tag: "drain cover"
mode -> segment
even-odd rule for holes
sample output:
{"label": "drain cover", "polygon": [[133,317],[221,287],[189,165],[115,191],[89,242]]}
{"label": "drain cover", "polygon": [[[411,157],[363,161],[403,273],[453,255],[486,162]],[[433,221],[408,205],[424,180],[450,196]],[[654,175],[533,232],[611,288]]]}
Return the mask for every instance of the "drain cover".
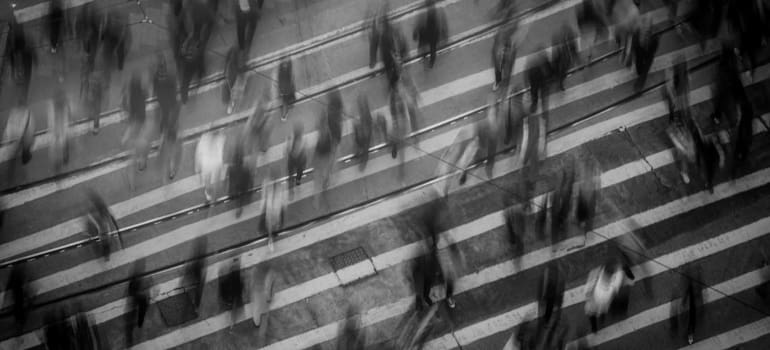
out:
{"label": "drain cover", "polygon": [[351,250],[334,256],[330,258],[331,265],[342,285],[346,285],[377,273],[368,255],[362,247],[358,247]]}

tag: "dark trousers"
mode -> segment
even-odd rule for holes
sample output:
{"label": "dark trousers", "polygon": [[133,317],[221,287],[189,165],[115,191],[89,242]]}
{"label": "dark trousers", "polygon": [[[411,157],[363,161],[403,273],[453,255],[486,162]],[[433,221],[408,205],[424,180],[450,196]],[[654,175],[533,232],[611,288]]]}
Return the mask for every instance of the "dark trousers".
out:
{"label": "dark trousers", "polygon": [[255,13],[251,12],[244,12],[236,9],[236,31],[239,48],[242,50],[248,50],[251,46],[257,23],[257,18]]}

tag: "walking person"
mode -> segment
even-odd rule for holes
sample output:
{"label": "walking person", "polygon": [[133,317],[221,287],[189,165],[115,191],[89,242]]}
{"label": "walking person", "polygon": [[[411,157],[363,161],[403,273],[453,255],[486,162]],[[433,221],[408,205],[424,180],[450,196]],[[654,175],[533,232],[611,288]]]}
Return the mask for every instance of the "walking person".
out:
{"label": "walking person", "polygon": [[250,286],[250,311],[253,323],[258,329],[258,342],[262,344],[267,343],[266,335],[269,325],[269,317],[270,307],[274,293],[274,289],[276,273],[272,267],[266,263],[256,268],[252,276]]}
{"label": "walking person", "polygon": [[652,29],[652,20],[650,16],[645,16],[639,28],[634,34],[631,40],[632,50],[631,50],[637,76],[635,83],[635,87],[636,91],[640,91],[645,86],[646,80],[655,57],[656,52],[659,44],[659,39]]}
{"label": "walking person", "polygon": [[238,0],[233,2],[233,7],[236,24],[236,32],[238,45],[239,49],[249,54],[252,43],[258,20],[260,16],[259,9],[261,9],[261,0],[258,5],[257,0]]}
{"label": "walking person", "polygon": [[195,172],[199,174],[202,183],[204,188],[204,194],[207,202],[214,200],[218,194],[219,183],[222,180],[224,168],[224,153],[225,137],[221,130],[215,130],[204,133],[201,137],[196,148],[195,165]]}
{"label": "walking person", "polygon": [[287,118],[289,110],[296,100],[296,91],[293,74],[292,62],[290,57],[285,57],[278,66],[276,80],[278,83],[278,93],[282,103],[281,108],[281,120],[285,121]]}
{"label": "walking person", "polygon": [[582,228],[585,240],[587,240],[587,234],[593,229],[599,190],[601,189],[601,179],[598,165],[591,161],[581,162],[579,167],[580,177],[583,181],[578,186],[578,192],[576,208],[576,216],[579,226]]}
{"label": "walking person", "polygon": [[49,103],[48,110],[48,125],[52,132],[52,143],[49,148],[50,152],[50,156],[56,173],[59,173],[69,160],[69,137],[68,132],[71,116],[70,118],[71,111],[67,96],[63,90],[58,89],[53,98]]}
{"label": "walking person", "polygon": [[516,56],[515,48],[513,40],[513,36],[516,31],[515,23],[507,23],[500,27],[497,31],[494,38],[492,53],[492,64],[494,68],[495,80],[493,87],[493,91],[497,91],[501,85],[503,88],[500,97],[507,97],[508,86],[510,81]]}
{"label": "walking person", "polygon": [[231,114],[240,102],[245,88],[246,78],[245,74],[246,68],[246,52],[234,46],[228,50],[225,60],[225,70],[224,68],[225,83],[222,87],[222,100],[226,107],[227,114]]}
{"label": "walking person", "polygon": [[560,312],[564,296],[565,282],[557,262],[552,260],[547,266],[541,278],[538,302],[540,313],[540,321],[541,327],[552,323],[552,319],[560,320]]}
{"label": "walking person", "polygon": [[302,123],[297,122],[293,124],[292,131],[287,138],[286,144],[288,148],[287,151],[287,157],[290,195],[293,195],[293,187],[301,185],[301,179],[303,176],[307,161],[307,151],[304,140],[304,129]]}
{"label": "walking person", "polygon": [[[12,267],[5,291],[7,291],[3,305],[7,305],[12,303],[11,311],[13,316],[16,327],[17,335],[22,333],[28,317],[31,304],[31,298],[32,294],[27,279],[27,272],[23,265],[17,264]],[[10,297],[11,302],[8,301]]]}
{"label": "walking person", "polygon": [[244,283],[241,273],[241,260],[237,257],[226,264],[220,269],[219,288],[219,292],[220,300],[224,309],[231,309],[231,321],[230,330],[234,326],[240,313],[240,309],[243,304]]}
{"label": "walking person", "polygon": [[[685,324],[685,331],[688,344],[693,344],[698,322],[702,317],[703,307],[702,309],[703,301],[702,292],[700,287],[701,275],[699,268],[693,267],[680,272],[681,279],[678,290],[674,290],[674,301],[671,308],[670,328],[672,335],[681,336],[679,328],[681,324]],[[676,294],[679,294],[678,299]]]}
{"label": "walking person", "polygon": [[49,14],[47,18],[48,24],[50,50],[52,54],[56,53],[60,44],[61,33],[65,31],[65,17],[62,4],[62,0],[49,0]]}
{"label": "walking person", "polygon": [[268,246],[271,252],[274,250],[274,236],[282,227],[285,221],[286,209],[288,204],[287,191],[285,183],[277,180],[277,176],[273,174],[269,177],[265,177],[262,184],[263,194],[262,207],[260,211],[263,215],[262,223],[265,231],[268,237]]}
{"label": "walking person", "polygon": [[572,29],[565,24],[561,28],[552,38],[552,44],[554,48],[551,61],[552,63],[553,77],[558,85],[559,90],[564,91],[564,81],[571,67],[578,58],[578,52],[576,44],[576,36]]}
{"label": "walking person", "polygon": [[122,139],[122,142],[125,146],[129,141],[134,140],[138,137],[146,120],[146,113],[145,106],[147,95],[142,83],[140,75],[135,73],[131,77],[128,83],[123,89],[122,109],[127,117],[128,127]]}
{"label": "walking person", "polygon": [[185,273],[186,285],[190,285],[194,286],[192,291],[193,295],[193,304],[196,310],[200,309],[201,302],[206,281],[206,267],[205,262],[207,247],[207,235],[202,235],[195,239],[192,261],[188,266]]}
{"label": "walking person", "polygon": [[611,259],[610,261],[594,269],[590,272],[584,288],[585,294],[585,312],[588,317],[591,324],[592,332],[597,332],[600,323],[603,316],[607,314],[612,303],[622,287],[625,278],[623,269],[618,261]]}
{"label": "walking person", "polygon": [[131,44],[131,33],[128,22],[128,14],[123,11],[111,11],[106,14],[101,27],[103,46],[103,51],[104,61],[109,69],[115,67],[119,70],[123,69],[125,59]]}
{"label": "walking person", "polygon": [[159,53],[157,59],[155,71],[153,75],[153,89],[158,102],[158,107],[157,112],[159,115],[161,136],[160,153],[160,158],[164,166],[165,172],[169,180],[174,178],[181,160],[182,152],[182,144],[178,137],[179,119],[180,107],[176,95],[176,84],[177,78],[168,68],[164,54]]}
{"label": "walking person", "polygon": [[6,183],[12,184],[16,175],[16,168],[19,161],[24,165],[28,163],[32,157],[32,151],[35,140],[35,122],[28,108],[25,104],[18,104],[11,108],[3,134],[2,141],[8,144],[10,157],[8,163],[6,171]]}
{"label": "walking person", "polygon": [[378,7],[376,11],[371,17],[369,24],[370,31],[369,32],[369,69],[373,68],[377,62],[377,54],[380,48],[383,34],[390,25],[388,15],[389,8],[388,5],[388,1],[381,1],[381,6]]}
{"label": "walking person", "polygon": [[531,98],[530,113],[533,114],[537,112],[538,104],[540,101],[542,104],[541,113],[547,116],[548,104],[548,98],[550,94],[550,86],[549,81],[552,76],[553,69],[544,48],[540,47],[534,52],[538,52],[533,59],[528,61],[526,71],[526,79],[530,89]]}
{"label": "walking person", "polygon": [[144,274],[145,263],[143,259],[139,259],[134,264],[133,271],[128,286],[128,310],[130,310],[128,320],[126,323],[127,346],[133,346],[134,332],[135,328],[142,328],[149,305],[150,301],[146,283],[142,277],[143,272]]}
{"label": "walking person", "polygon": [[243,208],[249,201],[251,196],[249,191],[252,186],[252,178],[251,167],[247,166],[245,148],[246,150],[246,141],[241,133],[237,138],[233,146],[232,157],[228,168],[227,166],[229,190],[229,195],[237,204],[237,208],[235,212],[235,217],[240,218]]}
{"label": "walking person", "polygon": [[13,23],[9,35],[8,44],[9,60],[12,78],[16,85],[18,93],[17,100],[19,104],[27,104],[28,94],[32,71],[38,62],[37,55],[28,36],[25,34],[24,29],[21,24]]}
{"label": "walking person", "polygon": [[101,70],[93,69],[89,72],[85,73],[86,77],[84,82],[82,98],[88,119],[93,121],[92,134],[98,134],[100,127],[100,120],[105,91],[106,92],[109,88],[107,84],[106,74]]}
{"label": "walking person", "polygon": [[442,8],[437,8],[434,0],[425,0],[426,10],[417,21],[413,34],[413,40],[417,41],[422,54],[427,54],[429,57],[425,64],[431,69],[435,63],[438,47],[440,43],[446,40],[447,30],[446,16]]}
{"label": "walking person", "polygon": [[369,150],[372,140],[372,117],[368,99],[365,95],[362,94],[358,96],[357,101],[359,111],[359,115],[356,120],[354,128],[355,144],[355,157],[360,159],[359,170],[363,171],[365,168],[369,158]]}
{"label": "walking person", "polygon": [[119,227],[116,220],[110,211],[109,207],[101,196],[92,190],[88,190],[87,194],[89,205],[89,209],[86,218],[86,223],[87,231],[91,237],[98,237],[98,245],[100,253],[105,260],[109,261],[112,250],[110,243],[113,235],[116,237],[120,247],[122,250],[122,240],[120,234]]}
{"label": "walking person", "polygon": [[325,199],[325,192],[329,185],[330,179],[336,160],[337,145],[330,129],[330,123],[328,120],[328,114],[324,114],[324,117],[320,118],[320,122],[318,128],[318,138],[315,147],[315,152],[313,161],[314,165],[314,179],[315,205],[316,209],[320,210],[321,199]]}

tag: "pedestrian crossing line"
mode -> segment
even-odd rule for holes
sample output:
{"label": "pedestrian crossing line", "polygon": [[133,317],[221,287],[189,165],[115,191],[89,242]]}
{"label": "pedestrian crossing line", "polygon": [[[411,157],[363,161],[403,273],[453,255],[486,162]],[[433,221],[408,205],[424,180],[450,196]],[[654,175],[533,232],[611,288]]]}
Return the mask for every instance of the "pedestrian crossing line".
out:
{"label": "pedestrian crossing line", "polygon": [[752,341],[770,333],[770,317],[766,317],[761,319],[734,329],[697,342],[693,344],[681,348],[681,350],[698,350],[721,349],[727,349]]}
{"label": "pedestrian crossing line", "polygon": [[[182,195],[202,188],[197,176],[193,175],[119,203],[113,204],[110,208],[118,220],[146,208],[152,207]],[[10,242],[0,244],[0,261],[25,253],[70,237],[82,232],[76,218],[58,225],[31,234]],[[622,68],[616,71],[569,88],[565,91],[552,94],[550,108],[560,107],[633,80],[633,73]],[[421,92],[421,107],[430,106],[486,85],[493,79],[493,70],[485,70],[428,90]],[[4,196],[0,200],[6,209],[18,206],[90,180],[97,177],[89,174],[79,174],[60,183],[47,184]],[[696,58],[700,51],[698,44],[689,47],[656,57],[653,69],[661,70],[671,65],[674,58],[683,55]],[[269,148],[265,156],[265,163],[270,164],[283,160],[286,146],[283,142]],[[130,165],[130,161],[110,164],[105,168],[98,168],[93,175],[102,176]],[[765,74],[770,68],[770,64],[757,69],[757,82],[770,74]],[[316,130],[305,135],[308,146],[314,144],[317,140],[318,134]],[[352,121],[346,120],[343,126],[343,135],[352,134]],[[389,114],[388,106],[382,106],[373,113]],[[189,132],[193,134],[203,132],[208,126],[203,126]],[[709,50],[713,50],[715,45],[709,45]]]}
{"label": "pedestrian crossing line", "polygon": [[[271,257],[266,256],[266,247],[262,246],[242,254],[243,268],[247,268],[270,258],[282,255],[340,234],[344,232],[372,221],[396,214],[427,202],[430,197],[430,193],[424,190],[408,193],[404,196],[365,209],[357,213],[354,218],[344,217],[319,226],[314,230],[280,240],[276,244],[276,253]],[[603,135],[621,125],[629,127],[651,120],[664,115],[665,111],[661,108],[655,109],[643,108],[612,119],[623,119],[626,123],[599,123],[589,129],[594,133],[575,133],[562,136],[550,142],[549,156],[553,156]],[[110,319],[125,313],[125,300],[118,300],[94,311],[111,313],[110,317],[104,319]],[[163,283],[153,290],[153,295],[162,297],[179,286],[182,278],[177,278]],[[703,101],[710,96],[710,90],[704,87],[691,92],[691,104]],[[208,267],[207,276],[207,282],[217,278],[221,263],[215,263]],[[501,176],[516,170],[516,169],[507,170],[501,174],[499,169],[509,169],[501,162],[500,166],[496,167],[496,177]],[[253,214],[255,206],[251,205],[245,208],[243,219]],[[767,75],[767,65],[757,70],[758,77]],[[78,276],[70,276],[62,281],[66,281],[65,285],[72,282]],[[205,220],[192,225],[203,223],[207,226],[212,222]],[[575,146],[569,147],[559,146],[564,144]],[[397,204],[398,199],[404,199],[402,203]],[[193,239],[185,235],[182,239]],[[339,230],[344,227],[351,227],[348,229]],[[646,113],[656,113],[651,116]],[[150,245],[155,247],[157,243]],[[0,297],[5,295],[1,292]]]}
{"label": "pedestrian crossing line", "polygon": [[[297,91],[298,96],[313,96],[334,87],[342,86],[351,81],[383,69],[383,64],[379,61],[374,68],[362,67],[338,76],[320,84]],[[578,0],[567,0],[525,17],[521,22],[528,23],[540,20],[571,8],[577,4]],[[230,124],[247,118],[253,112],[254,107],[246,111],[221,118],[214,123],[214,127]],[[100,122],[103,127],[119,123],[124,119],[117,108],[100,118]],[[91,132],[91,124],[84,122],[73,126],[68,129],[69,135],[76,137],[87,135]],[[53,139],[51,133],[47,132],[44,134],[36,136],[33,146],[33,152],[49,146]],[[336,44],[343,43],[356,37],[351,36],[342,41],[336,41],[307,50],[291,57],[295,59],[315,53]],[[247,77],[255,75],[263,75],[274,70],[280,62],[276,60],[247,72]],[[457,42],[488,27],[487,23],[450,37],[448,42]],[[192,89],[191,94],[198,95],[221,87],[224,81],[220,80]],[[3,145],[0,149],[0,163],[7,161],[13,156],[10,145]],[[460,43],[460,47],[483,40],[491,38],[495,32],[492,31],[476,38]],[[146,106],[148,113],[157,107],[157,102],[153,101]],[[412,49],[407,57],[418,58],[419,49]],[[462,0],[442,0],[444,7]],[[204,130],[211,128],[210,123],[198,127]],[[296,103],[300,104],[309,101],[308,99],[301,99]],[[123,152],[113,158],[123,157],[128,152]],[[262,58],[258,58],[253,61],[262,61]],[[417,15],[413,13],[409,16]]]}
{"label": "pedestrian crossing line", "polygon": [[[81,174],[6,195],[0,197],[0,208],[12,208],[72,187],[110,172],[99,171],[99,167]],[[493,79],[493,70],[489,69],[444,85],[450,86],[441,86],[449,92],[468,91],[488,85]],[[182,138],[189,138],[213,128],[218,128],[247,119],[253,113],[254,107],[240,112],[220,118],[212,123],[191,128],[180,133]],[[307,88],[299,92],[300,96],[308,96],[341,84],[356,77],[365,75],[382,68],[381,62],[374,69],[360,68],[314,87]],[[530,17],[525,17],[524,23],[530,23],[549,16],[575,5],[574,0],[569,0],[558,6],[551,7]],[[527,60],[535,57],[536,53],[517,58],[513,75],[521,74],[525,68]],[[268,149],[267,159],[280,159],[286,146],[282,143]],[[83,124],[70,129],[71,135],[80,136],[90,133],[90,126]],[[431,96],[430,91],[436,92],[438,96],[443,96],[437,87],[422,95],[421,107],[429,105]],[[127,167],[131,164],[130,159],[108,165],[113,171]],[[102,126],[120,122],[119,115],[105,117],[101,119]],[[343,123],[343,136],[351,134],[353,129],[353,125],[351,120],[346,119]],[[0,150],[0,163],[10,158],[10,149],[4,145]],[[455,36],[452,40],[458,40],[484,27],[480,26]],[[693,52],[697,56],[701,51],[695,51],[696,46],[691,46],[689,51],[678,52],[686,57],[693,57]],[[317,139],[317,131],[312,131],[304,135],[311,144]],[[130,153],[127,151],[107,159],[127,157]],[[43,147],[51,143],[36,142],[33,147]],[[707,52],[715,51],[715,46],[710,43],[707,47]],[[388,109],[383,107],[375,112],[388,113]],[[488,39],[492,37],[493,33],[487,33],[482,39]],[[657,63],[653,63],[651,72],[655,71]],[[415,57],[418,51],[414,50],[410,54]],[[671,56],[665,60],[670,65]],[[299,100],[299,105],[309,100]],[[159,142],[153,141],[153,147],[157,146]],[[48,133],[46,138],[50,141],[51,137]],[[557,92],[555,99],[560,99]],[[156,107],[148,105],[148,109]],[[92,164],[100,164],[101,160]],[[662,18],[660,15],[652,18]],[[552,99],[551,104],[558,107],[554,103]],[[463,82],[469,85],[458,84]],[[189,140],[190,144],[195,141]]]}
{"label": "pedestrian crossing line", "polygon": [[[597,238],[594,234],[579,251],[631,232],[631,227],[638,228],[650,225],[766,184],[770,169],[765,169],[735,181],[735,185],[721,184],[716,187],[714,196],[705,191],[660,206],[604,226],[595,231],[608,238]],[[553,246],[548,246],[455,280],[455,294],[465,292],[574,253],[579,250],[567,250],[562,247],[574,246],[581,237],[575,237],[559,243],[555,252]],[[770,218],[766,218],[752,224],[703,242],[686,247],[657,259],[670,266],[699,259],[767,234],[767,229],[770,225]],[[513,327],[536,309],[535,302],[491,319],[467,327],[429,342],[429,349],[443,349],[446,344],[454,344],[456,339],[463,345]],[[231,323],[228,312],[221,314],[185,327],[138,345],[135,349],[146,349],[177,346],[228,327]],[[342,320],[272,344],[263,349],[305,348],[334,339],[337,335],[339,323],[346,320]],[[501,212],[497,212],[439,234],[444,245],[440,249],[445,248],[448,241],[456,243],[471,237],[463,237],[456,234],[482,226],[482,233],[503,225]],[[423,253],[424,242],[417,242],[371,258],[377,269],[381,270],[412,259]],[[401,313],[395,314],[394,310],[407,312],[414,299],[412,295],[365,312],[361,319],[361,327],[369,326],[393,317],[399,317]],[[270,306],[272,311],[319,293],[313,285],[317,280],[312,280],[276,293]],[[565,294],[565,307],[578,302],[582,286]],[[339,284],[331,274],[317,278],[336,288]],[[244,307],[243,317],[238,322],[250,319]],[[666,270],[649,269],[653,275]],[[495,225],[488,224],[495,213]],[[386,258],[399,261],[382,262]],[[642,268],[635,266],[635,274]],[[635,221],[640,226],[631,226]]]}
{"label": "pedestrian crossing line", "polygon": [[[770,216],[742,227],[657,258],[655,260],[669,268],[665,268],[653,261],[648,261],[632,268],[636,277],[636,283],[659,274],[728,249],[738,245],[766,235],[770,233]],[[465,346],[494,334],[511,330],[516,326],[531,319],[537,309],[537,301],[528,304],[465,327],[454,332],[454,337],[458,339],[461,346]],[[672,301],[630,317],[600,330],[597,334],[586,337],[591,346],[597,346],[605,342],[618,338],[642,328],[669,318]],[[765,267],[715,285],[703,290],[704,303],[714,302],[726,296],[738,293],[767,281],[766,274],[770,269]],[[564,292],[563,308],[583,303],[585,299],[584,284]],[[426,345],[426,349],[440,349],[436,345],[442,341],[431,341]],[[451,335],[445,335],[441,338],[451,337]]]}

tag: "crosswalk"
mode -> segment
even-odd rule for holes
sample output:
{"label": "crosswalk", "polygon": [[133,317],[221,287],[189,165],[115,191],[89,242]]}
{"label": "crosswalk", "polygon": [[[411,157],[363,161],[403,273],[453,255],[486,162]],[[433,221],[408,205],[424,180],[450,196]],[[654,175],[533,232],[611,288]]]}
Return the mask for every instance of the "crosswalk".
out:
{"label": "crosswalk", "polygon": [[[228,203],[125,234],[129,244],[105,262],[83,247],[27,262],[34,273],[31,286],[42,306],[32,313],[42,314],[60,305],[82,302],[99,330],[109,335],[109,347],[125,347],[121,333],[129,311],[123,288],[133,262],[144,258],[154,273],[150,293],[153,304],[174,297],[187,288],[183,266],[197,237],[208,237],[213,254],[206,260],[204,304],[197,319],[173,329],[163,328],[161,315],[151,312],[134,349],[153,349],[192,345],[209,346],[225,341],[236,346],[269,349],[298,349],[334,346],[343,325],[354,321],[371,348],[387,348],[401,319],[412,311],[415,298],[406,272],[414,259],[426,253],[426,244],[410,222],[435,196],[435,187],[448,185],[451,217],[438,242],[443,256],[450,249],[461,251],[462,262],[454,262],[457,309],[451,312],[452,327],[439,320],[425,348],[433,349],[501,349],[510,341],[512,329],[536,317],[535,282],[548,262],[558,262],[568,277],[562,319],[575,327],[568,340],[605,348],[633,348],[658,344],[663,348],[681,348],[688,344],[662,337],[676,297],[671,294],[678,271],[689,266],[703,267],[704,329],[689,348],[726,348],[755,341],[770,333],[769,308],[750,291],[769,281],[770,269],[753,265],[757,252],[770,243],[768,143],[766,125],[758,118],[754,124],[755,141],[749,169],[733,180],[721,175],[713,192],[681,183],[664,132],[667,109],[655,90],[619,105],[631,92],[635,74],[611,58],[574,72],[567,80],[565,90],[551,94],[546,153],[533,192],[531,217],[541,208],[560,168],[589,157],[601,163],[601,197],[596,229],[584,237],[574,226],[565,240],[549,244],[527,234],[523,255],[515,255],[503,240],[502,200],[518,180],[522,149],[499,155],[490,179],[481,168],[472,170],[467,183],[459,187],[453,173],[435,174],[441,156],[455,142],[466,142],[479,117],[469,111],[482,109],[494,75],[487,65],[491,33],[480,31],[487,23],[466,23],[450,16],[450,23],[463,22],[451,36],[452,48],[443,50],[434,71],[424,73],[417,61],[407,66],[418,82],[426,132],[414,136],[405,152],[407,179],[395,179],[399,162],[384,152],[375,152],[363,171],[354,162],[339,162],[328,191],[328,208],[318,212],[310,205],[317,190],[310,181],[297,187],[289,208],[289,230],[280,234],[271,252],[255,228],[262,200],[256,195],[238,218]],[[590,335],[582,309],[584,276],[614,247],[636,239],[652,243],[633,269],[638,278],[632,289],[632,304],[625,318],[609,319],[597,333]],[[281,276],[272,302],[268,340],[257,339],[246,305],[240,309],[233,329],[231,313],[217,304],[216,283],[222,268],[237,257],[246,277],[266,262],[278,267]],[[137,193],[125,193],[109,204],[117,219],[129,225],[201,202],[200,183],[190,169],[183,169],[172,183],[145,183]],[[72,198],[77,189],[122,177],[130,162],[120,161],[90,171],[4,195],[0,200],[6,210],[21,211]],[[15,238],[0,243],[0,262],[78,239],[82,228],[76,211],[21,227]],[[523,81],[523,70],[553,26],[572,17],[577,1],[569,0],[529,13],[524,20],[530,39],[519,52],[514,70],[514,85]],[[658,85],[676,57],[683,56],[693,63],[707,62],[720,47],[713,41],[704,48],[669,31],[664,33],[647,86]],[[332,86],[341,86],[348,102],[360,91],[377,91],[383,80],[363,65],[303,90],[301,95],[315,96]],[[359,246],[364,248],[377,274],[347,286],[328,265],[329,257]],[[708,108],[712,94],[713,63],[692,71],[690,100],[697,112]],[[34,320],[21,337],[0,330],[0,349],[26,349],[41,346],[43,325]],[[186,154],[202,131],[246,119],[251,109],[186,129]],[[764,64],[743,81],[751,93],[761,97],[770,77],[770,64]],[[284,144],[281,136],[272,138],[265,167],[282,167]],[[475,6],[492,7],[494,1],[447,0],[440,3],[452,14]],[[352,153],[352,122],[345,120],[341,155]],[[303,118],[317,107],[316,99],[308,99],[294,107]],[[647,11],[662,29],[666,24],[664,9],[652,8]],[[419,12],[414,2],[393,11],[408,18]],[[363,24],[358,23],[317,37],[326,40]],[[384,97],[374,97],[376,112],[388,113]],[[359,310],[351,319],[343,310],[351,303]],[[334,41],[308,50],[333,51]],[[641,285],[652,284],[655,296],[646,296]],[[366,49],[365,34],[350,42]],[[456,116],[458,120],[435,129],[430,127]],[[306,135],[313,145],[317,136],[314,130]],[[13,321],[5,315],[0,324]]]}

